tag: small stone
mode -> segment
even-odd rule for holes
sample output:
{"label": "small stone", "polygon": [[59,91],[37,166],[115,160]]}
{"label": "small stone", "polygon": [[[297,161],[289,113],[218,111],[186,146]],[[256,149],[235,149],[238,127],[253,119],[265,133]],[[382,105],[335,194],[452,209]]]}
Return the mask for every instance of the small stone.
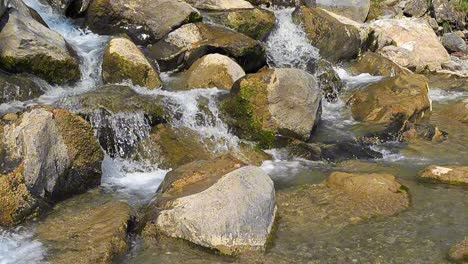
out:
{"label": "small stone", "polygon": [[14,121],[18,119],[18,115],[14,113],[9,113],[5,115],[2,118],[3,120],[8,121]]}
{"label": "small stone", "polygon": [[442,43],[447,50],[451,52],[461,52],[466,53],[467,51],[467,45],[463,38],[462,38],[455,32],[450,32],[452,33],[447,33],[443,35],[441,39]]}

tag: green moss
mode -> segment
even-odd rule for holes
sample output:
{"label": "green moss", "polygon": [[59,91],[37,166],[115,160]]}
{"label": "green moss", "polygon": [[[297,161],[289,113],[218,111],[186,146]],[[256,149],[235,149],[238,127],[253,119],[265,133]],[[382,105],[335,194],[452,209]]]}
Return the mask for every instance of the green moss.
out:
{"label": "green moss", "polygon": [[223,24],[239,32],[258,40],[262,40],[273,30],[275,23],[275,18],[274,14],[270,11],[259,9],[255,9],[251,10],[234,12],[230,12],[224,20],[225,20]]}
{"label": "green moss", "polygon": [[271,118],[267,108],[267,93],[265,85],[261,80],[265,73],[259,73],[260,76],[257,76],[245,79],[240,82],[240,88],[238,94],[236,94],[222,103],[221,110],[230,117],[231,124],[240,137],[257,142],[260,148],[271,148],[276,140],[275,130],[269,126],[268,121]]}
{"label": "green moss", "polygon": [[80,80],[80,72],[78,64],[71,58],[64,60],[58,60],[46,55],[35,55],[37,56],[22,58],[17,58],[8,56],[0,58],[0,68],[13,73],[28,73],[36,75],[53,84],[63,84],[69,82]]}

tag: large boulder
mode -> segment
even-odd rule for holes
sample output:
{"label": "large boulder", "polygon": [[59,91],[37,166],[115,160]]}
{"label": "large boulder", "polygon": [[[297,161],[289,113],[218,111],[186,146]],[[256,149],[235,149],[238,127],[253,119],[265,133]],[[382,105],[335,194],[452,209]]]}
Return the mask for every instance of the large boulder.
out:
{"label": "large boulder", "polygon": [[85,192],[88,188],[99,185],[101,176],[101,162],[103,158],[103,154],[95,138],[91,126],[82,118],[62,109],[34,108],[23,113],[18,121],[5,126],[5,142],[9,149],[12,157],[22,160],[24,168],[23,176],[30,192],[35,196],[55,201],[69,197],[74,194]]}
{"label": "large boulder", "polygon": [[281,229],[294,233],[306,230],[319,230],[323,232],[336,232],[349,225],[357,223],[374,218],[390,217],[408,208],[410,203],[409,195],[402,185],[390,174],[360,174],[340,172],[334,172],[323,183],[315,185],[305,185],[283,190],[277,192],[278,212],[281,216],[279,224]]}
{"label": "large boulder", "polygon": [[13,101],[25,101],[33,99],[38,97],[44,93],[36,83],[26,76],[18,75],[8,75],[0,73],[0,104],[7,103]]}
{"label": "large boulder", "polygon": [[427,12],[429,7],[428,2],[429,1],[423,0],[409,0],[404,7],[403,11],[405,15],[412,17],[422,17]]}
{"label": "large boulder", "polygon": [[222,110],[227,118],[227,121],[237,134],[243,138],[259,142],[261,146],[266,147],[271,146],[275,140],[275,135],[282,135],[297,138],[304,141],[309,139],[314,127],[320,118],[321,110],[321,91],[314,77],[303,70],[282,68],[283,69],[265,69],[258,73],[248,75],[238,81],[231,91],[231,97],[223,102]]}
{"label": "large boulder", "polygon": [[119,83],[126,80],[130,80],[135,85],[137,85],[151,89],[162,87],[162,82],[157,71],[153,65],[147,60],[145,56],[135,44],[129,39],[122,37],[112,38],[105,51],[102,66],[102,72],[104,83]]}
{"label": "large boulder", "polygon": [[274,13],[268,10],[259,8],[254,8],[256,9],[240,10],[227,12],[207,13],[205,16],[207,17],[215,23],[223,25],[257,40],[264,40],[268,35],[274,28],[276,19]]}
{"label": "large boulder", "polygon": [[255,72],[266,64],[266,60],[265,49],[262,43],[251,38],[245,35],[226,28],[202,23],[197,23],[193,24],[188,24],[170,33],[164,38],[149,48],[149,56],[158,61],[162,70],[170,70],[183,66],[188,67],[201,57],[210,53],[218,53],[226,55],[236,60],[246,72]]}
{"label": "large boulder", "polygon": [[219,54],[209,54],[197,60],[186,72],[185,80],[187,89],[196,88],[211,88],[215,87],[224,90],[230,90],[233,84],[239,79],[245,75],[244,70],[234,61],[229,57]]}
{"label": "large boulder", "polygon": [[400,66],[391,60],[377,53],[369,52],[365,52],[357,61],[351,64],[351,70],[354,74],[359,75],[359,74],[368,73],[375,76],[382,76],[391,77],[399,75],[408,75],[412,72],[405,68]]}
{"label": "large boulder", "polygon": [[0,68],[13,73],[30,73],[38,76],[53,84],[61,84],[79,80],[80,76],[80,71],[79,66],[75,58],[69,52],[70,48],[62,36],[46,27],[32,18],[20,15],[17,11],[11,11],[9,14],[3,17],[2,22],[4,25],[0,33]]}
{"label": "large boulder", "polygon": [[295,23],[302,24],[309,40],[315,46],[320,49],[320,55],[326,59],[335,62],[342,60],[347,60],[355,58],[359,53],[361,46],[361,38],[359,30],[354,26],[344,23],[326,11],[318,8],[311,8],[304,6],[302,6],[293,12],[293,19]]}
{"label": "large boulder", "polygon": [[[315,2],[316,7],[319,7],[330,11],[349,18],[356,21],[360,22],[364,22],[366,19],[370,9],[370,5],[371,1],[369,0],[318,0],[314,1],[308,0],[302,0],[306,2]],[[312,3],[308,5],[313,5]]]}
{"label": "large boulder", "polygon": [[188,2],[192,4],[195,8],[202,10],[217,11],[229,11],[241,9],[251,9],[253,8],[252,4],[247,1],[243,0],[188,0]]}
{"label": "large boulder", "polygon": [[199,12],[184,1],[162,0],[144,1],[146,0],[94,0],[89,6],[86,17],[86,25],[95,32],[103,34],[116,33],[127,33],[136,43],[153,43],[184,24],[202,20]]}
{"label": "large boulder", "polygon": [[377,43],[376,45],[379,53],[387,57],[399,65],[416,71],[431,70],[437,70],[441,69],[441,64],[450,60],[450,56],[440,42],[432,28],[428,24],[425,19],[419,18],[406,18],[404,19],[384,19],[375,21],[370,24]]}
{"label": "large boulder", "polygon": [[352,116],[355,120],[360,121],[389,124],[394,121],[409,120],[413,121],[422,117],[427,110],[431,110],[431,102],[428,94],[429,90],[426,77],[419,75],[413,74],[411,75],[401,75],[394,77],[389,77],[356,92],[350,98],[347,105],[351,105]]}
{"label": "large boulder", "polygon": [[37,232],[38,237],[53,253],[50,259],[52,263],[111,263],[114,258],[125,253],[129,247],[129,240],[127,236],[127,232],[134,217],[131,209],[129,205],[123,202],[117,201],[113,201],[97,191],[91,191],[91,192],[75,197],[56,206],[50,214],[38,225]]}
{"label": "large boulder", "polygon": [[85,120],[63,109],[36,108],[25,111],[17,120],[11,121],[1,127],[0,138],[0,163],[3,167],[0,171],[0,206],[7,209],[1,211],[0,218],[0,225],[10,225],[23,221],[26,217],[31,216],[45,208],[45,202],[55,202],[69,197],[74,194],[85,192],[88,188],[96,186],[100,183],[101,171],[101,162],[103,158],[103,154],[95,138],[92,128]]}
{"label": "large boulder", "polygon": [[430,181],[446,183],[451,184],[468,184],[468,166],[437,166],[433,165],[428,167],[424,170],[419,173],[418,175],[421,179]]}
{"label": "large boulder", "polygon": [[241,162],[229,157],[223,157],[213,161],[200,161],[188,164],[169,173],[160,188],[159,193],[154,199],[147,216],[149,220],[143,232],[145,237],[150,238],[159,233],[172,237],[185,239],[199,245],[217,250],[225,254],[236,254],[244,251],[265,250],[266,245],[274,222],[276,210],[275,199],[275,191],[272,180],[260,168],[253,166],[244,166]]}

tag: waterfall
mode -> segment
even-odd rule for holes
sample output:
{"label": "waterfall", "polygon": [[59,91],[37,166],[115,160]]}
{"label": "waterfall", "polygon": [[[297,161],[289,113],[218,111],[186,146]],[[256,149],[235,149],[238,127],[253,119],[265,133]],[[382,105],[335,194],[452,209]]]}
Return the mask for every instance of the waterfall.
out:
{"label": "waterfall", "polygon": [[319,59],[319,51],[316,47],[312,46],[307,38],[306,34],[301,26],[294,23],[292,19],[292,14],[295,8],[278,8],[276,9],[271,9],[275,14],[277,20],[275,29],[270,34],[266,41],[268,64],[273,67],[281,67],[306,69],[309,62]]}

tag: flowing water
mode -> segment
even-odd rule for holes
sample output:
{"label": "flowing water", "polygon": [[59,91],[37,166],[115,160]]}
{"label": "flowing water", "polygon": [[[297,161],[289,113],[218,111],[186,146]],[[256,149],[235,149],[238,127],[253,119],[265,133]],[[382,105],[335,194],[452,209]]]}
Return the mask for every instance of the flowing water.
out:
{"label": "flowing water", "polygon": [[[339,170],[359,172],[386,172],[394,174],[402,184],[409,188],[412,199],[411,208],[396,216],[349,226],[337,232],[326,232],[306,228],[293,232],[279,227],[273,243],[264,255],[245,256],[241,259],[217,255],[187,243],[176,240],[156,245],[144,246],[138,238],[132,241],[132,251],[117,263],[232,263],[237,262],[278,263],[445,263],[448,247],[468,233],[466,209],[468,205],[467,192],[464,188],[419,183],[416,179],[416,173],[429,164],[466,164],[468,136],[468,129],[441,115],[437,112],[456,100],[468,98],[467,92],[433,88],[430,93],[434,109],[429,121],[448,131],[450,136],[446,142],[438,143],[420,142],[412,144],[392,143],[372,147],[383,153],[383,158],[371,162],[334,164],[325,162],[314,162],[291,157],[281,149],[268,150],[273,160],[263,162],[261,167],[274,181],[278,193],[288,192],[289,188],[308,183],[320,183],[333,171]],[[138,209],[149,201],[169,170],[162,169],[144,159],[135,161],[128,150],[135,148],[151,134],[151,127],[142,113],[121,113],[106,115],[96,112],[90,119],[98,137],[109,143],[102,146],[107,154],[102,164],[102,189],[119,200],[124,200]],[[165,90],[150,91],[142,87],[131,86],[138,93],[151,99],[163,98],[171,113],[170,126],[193,131],[206,142],[212,152],[218,154],[227,153],[238,148],[241,140],[232,134],[220,117],[218,106],[219,98],[226,95],[225,91],[214,89],[199,89],[187,91],[177,91],[166,84]],[[100,70],[103,49],[109,38],[79,28],[69,20],[54,12],[50,7],[35,0],[26,0],[27,4],[39,12],[51,29],[60,33],[76,51],[81,63],[82,80],[75,85],[59,87],[47,85],[39,80],[46,93],[37,100],[0,106],[0,112],[8,107],[20,108],[33,104],[57,104],[64,98],[95,89],[102,83]],[[292,22],[292,8],[281,9],[273,8],[278,23],[266,42],[269,65],[279,67],[294,67],[306,69],[310,61],[319,59],[318,50],[309,43],[302,28]],[[322,120],[314,134],[312,141],[335,141],[356,139],[361,125],[354,121],[345,103],[348,92],[370,83],[379,81],[383,77],[366,74],[352,76],[343,68],[336,66],[336,71],[345,84],[343,96],[335,102],[323,102]],[[21,263],[42,263],[47,261],[49,251],[34,234],[34,225],[12,229],[0,229],[0,264]],[[162,73],[163,79],[175,78],[172,74]]]}

